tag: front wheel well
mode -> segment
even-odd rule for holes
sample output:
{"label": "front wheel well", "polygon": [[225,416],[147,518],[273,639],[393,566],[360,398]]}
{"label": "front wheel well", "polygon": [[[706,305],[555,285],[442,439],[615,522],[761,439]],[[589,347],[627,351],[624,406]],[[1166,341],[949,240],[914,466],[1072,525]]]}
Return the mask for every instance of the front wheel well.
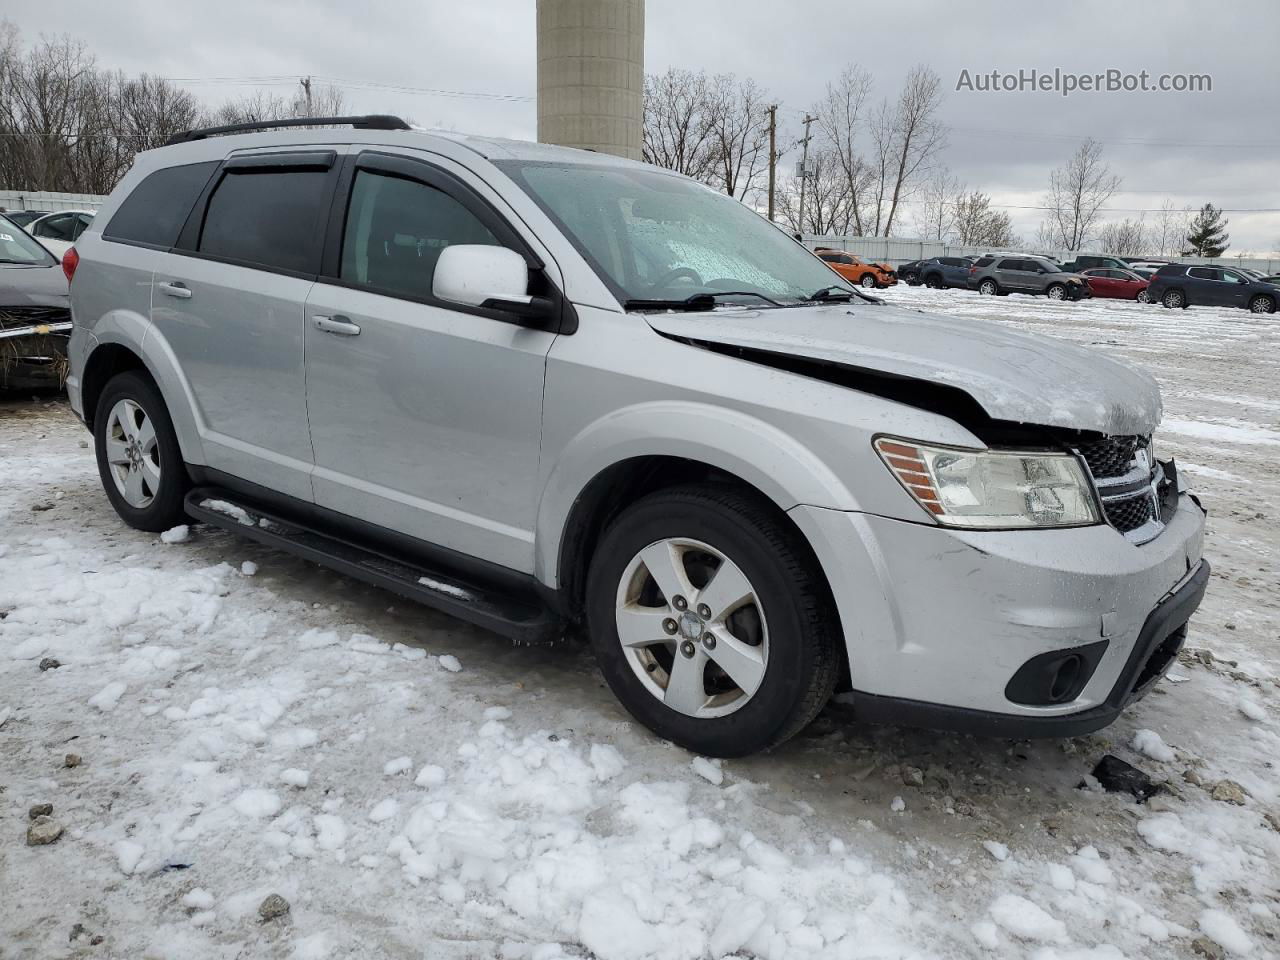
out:
{"label": "front wheel well", "polygon": [[130,349],[118,344],[105,344],[95,349],[87,360],[81,383],[81,396],[85,422],[91,426],[94,422],[98,400],[109,381],[117,374],[136,369],[154,381],[141,358]]}
{"label": "front wheel well", "polygon": [[570,510],[561,539],[557,567],[559,600],[566,614],[575,621],[581,618],[585,597],[586,575],[597,543],[609,523],[631,504],[659,490],[692,483],[704,483],[734,487],[771,505],[807,547],[816,569],[825,576],[804,535],[785,512],[758,488],[730,472],[702,462],[679,457],[655,455],[630,458],[614,464],[597,474],[579,494]]}

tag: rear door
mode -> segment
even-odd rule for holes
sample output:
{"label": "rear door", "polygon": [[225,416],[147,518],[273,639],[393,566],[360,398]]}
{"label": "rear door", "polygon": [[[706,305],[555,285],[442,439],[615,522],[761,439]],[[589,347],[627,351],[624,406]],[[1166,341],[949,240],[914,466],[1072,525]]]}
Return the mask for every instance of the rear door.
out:
{"label": "rear door", "polygon": [[350,159],[330,224],[324,274],[307,301],[306,396],[315,461],[314,486],[317,504],[376,525],[522,572],[531,572],[546,356],[557,335],[551,330],[531,328],[504,311],[451,304],[433,296],[433,276],[440,253],[451,244],[492,244],[517,250],[531,267],[535,283],[559,284],[551,259],[529,234],[518,231],[500,198],[462,166],[424,153],[422,160],[368,151]]}
{"label": "rear door", "polygon": [[1220,269],[1210,266],[1195,266],[1188,269],[1187,274],[1187,299],[1189,303],[1204,305],[1221,305],[1222,287],[1219,278],[1221,274]]}
{"label": "rear door", "polygon": [[230,156],[207,187],[182,232],[178,245],[155,269],[152,323],[174,354],[192,392],[208,467],[301,499],[312,499],[310,475],[313,459],[307,421],[303,355],[304,303],[319,271],[324,227],[338,169],[338,148],[310,148],[243,152]]}
{"label": "rear door", "polygon": [[1251,281],[1246,275],[1229,268],[1220,268],[1221,288],[1219,295],[1220,301],[1224,306],[1245,307],[1249,298]]}

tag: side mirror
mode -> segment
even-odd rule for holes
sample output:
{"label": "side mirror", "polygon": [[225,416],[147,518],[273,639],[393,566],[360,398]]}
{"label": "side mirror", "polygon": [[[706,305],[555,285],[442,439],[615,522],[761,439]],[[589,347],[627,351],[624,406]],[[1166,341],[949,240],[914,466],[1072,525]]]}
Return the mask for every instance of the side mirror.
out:
{"label": "side mirror", "polygon": [[492,245],[458,244],[447,247],[440,253],[433,276],[433,295],[440,299],[470,306],[504,310],[529,320],[542,319],[550,316],[553,306],[549,299],[528,295],[529,271],[523,256],[509,249]]}

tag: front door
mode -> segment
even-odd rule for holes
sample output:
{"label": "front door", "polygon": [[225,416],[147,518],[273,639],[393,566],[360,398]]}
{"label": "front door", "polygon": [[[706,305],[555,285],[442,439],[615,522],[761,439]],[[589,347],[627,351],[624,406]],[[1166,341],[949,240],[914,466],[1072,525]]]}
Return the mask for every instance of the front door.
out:
{"label": "front door", "polygon": [[464,172],[400,157],[365,152],[352,164],[339,199],[346,212],[330,226],[342,245],[311,294],[306,311],[306,396],[315,464],[313,483],[317,503],[349,516],[522,572],[531,572],[545,364],[555,333],[522,325],[498,311],[452,305],[433,296],[433,276],[440,251],[452,244],[506,245],[530,257],[506,220],[483,198]]}

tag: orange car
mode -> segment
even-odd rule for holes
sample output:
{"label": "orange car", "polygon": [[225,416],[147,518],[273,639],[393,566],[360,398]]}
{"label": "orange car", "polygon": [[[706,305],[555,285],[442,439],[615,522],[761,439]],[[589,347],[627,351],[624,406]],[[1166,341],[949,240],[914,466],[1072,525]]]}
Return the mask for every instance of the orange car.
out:
{"label": "orange car", "polygon": [[889,264],[864,261],[852,254],[842,251],[829,248],[815,248],[814,253],[842,277],[865,288],[882,288],[894,285],[898,282],[895,272]]}

